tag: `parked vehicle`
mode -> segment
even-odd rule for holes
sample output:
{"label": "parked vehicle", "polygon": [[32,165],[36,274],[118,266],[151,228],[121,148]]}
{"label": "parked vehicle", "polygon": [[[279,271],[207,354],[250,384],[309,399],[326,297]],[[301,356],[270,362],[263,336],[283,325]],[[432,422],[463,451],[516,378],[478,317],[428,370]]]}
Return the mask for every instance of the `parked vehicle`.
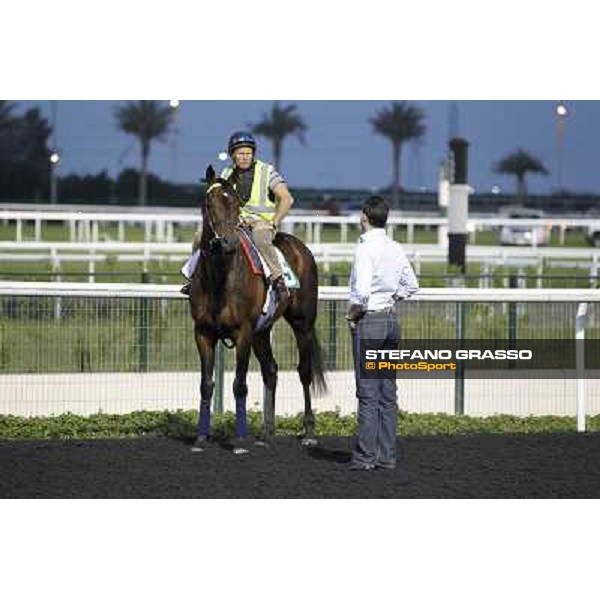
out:
{"label": "parked vehicle", "polygon": [[586,218],[594,219],[596,220],[586,227],[586,238],[590,245],[597,247],[600,247],[600,209],[596,208],[592,208],[585,213]]}
{"label": "parked vehicle", "polygon": [[[514,224],[502,226],[500,236],[500,244],[505,245],[540,246],[549,244],[550,240],[550,228],[544,225],[537,226],[529,224],[524,225]],[[546,215],[540,210],[522,208],[518,207],[514,207],[503,212],[502,217],[516,220],[521,219],[525,219],[529,220],[542,218]]]}

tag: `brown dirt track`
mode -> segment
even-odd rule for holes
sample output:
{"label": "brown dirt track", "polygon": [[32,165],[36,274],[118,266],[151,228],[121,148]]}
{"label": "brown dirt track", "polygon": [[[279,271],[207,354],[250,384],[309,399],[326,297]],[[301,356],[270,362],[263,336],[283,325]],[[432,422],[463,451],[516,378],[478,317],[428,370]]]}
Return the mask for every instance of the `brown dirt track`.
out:
{"label": "brown dirt track", "polygon": [[405,468],[389,472],[353,473],[345,469],[353,442],[348,438],[321,438],[319,447],[310,451],[302,448],[294,437],[278,437],[270,450],[256,449],[246,456],[235,456],[216,443],[203,454],[189,452],[189,442],[166,438],[83,440],[0,441],[0,498],[415,498],[596,498],[600,496],[600,433],[537,435],[468,435],[409,437],[399,442]]}

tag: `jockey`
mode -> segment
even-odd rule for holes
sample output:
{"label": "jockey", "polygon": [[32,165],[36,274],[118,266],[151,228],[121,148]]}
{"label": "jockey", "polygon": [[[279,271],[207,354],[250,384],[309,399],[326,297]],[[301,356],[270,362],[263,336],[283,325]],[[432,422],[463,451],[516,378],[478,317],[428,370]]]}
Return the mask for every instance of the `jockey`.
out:
{"label": "jockey", "polygon": [[[264,258],[271,272],[271,284],[280,301],[284,300],[289,294],[284,280],[282,268],[273,244],[273,240],[281,223],[295,201],[288,189],[284,179],[273,166],[256,158],[256,141],[251,133],[239,131],[231,134],[228,144],[228,153],[232,160],[232,165],[224,168],[220,175],[221,178],[230,180],[241,199],[241,216],[243,224],[250,230],[252,239]],[[186,285],[182,291],[186,293]]]}

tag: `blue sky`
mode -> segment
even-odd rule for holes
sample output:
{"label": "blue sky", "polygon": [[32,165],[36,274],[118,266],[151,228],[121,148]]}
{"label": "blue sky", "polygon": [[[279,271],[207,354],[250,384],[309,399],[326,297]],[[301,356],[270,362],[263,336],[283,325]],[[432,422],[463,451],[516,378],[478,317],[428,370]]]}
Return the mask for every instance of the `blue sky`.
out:
{"label": "blue sky", "polygon": [[[369,120],[388,101],[302,101],[296,103],[308,127],[305,146],[292,137],[285,144],[281,169],[291,186],[374,188],[388,185],[391,180],[391,153],[389,141],[373,133]],[[549,192],[557,187],[558,141],[554,101],[457,101],[459,134],[470,141],[470,182],[477,191],[489,191],[497,184],[506,192],[514,189],[513,179],[492,173],[492,163],[519,146],[539,157],[550,171],[549,177],[531,176],[529,182],[530,191],[536,193]],[[229,133],[259,119],[272,104],[266,101],[181,101],[179,131],[175,147],[170,139],[165,143],[153,144],[150,160],[150,169],[161,177],[181,182],[195,182],[201,177],[208,163],[218,164],[217,154],[225,148]],[[140,151],[132,138],[117,130],[112,109],[120,101],[57,101],[57,141],[62,154],[61,173],[95,173],[105,169],[112,175],[125,166],[138,166]],[[562,177],[563,187],[580,192],[600,192],[600,101],[567,101],[569,112],[564,140]],[[418,147],[412,144],[405,146],[403,160],[403,181],[408,188],[436,188],[438,165],[446,150],[450,130],[456,127],[456,119],[451,119],[450,101],[416,101],[426,113],[427,133]],[[52,103],[48,101],[18,101],[18,112],[33,105],[39,105],[45,116],[50,117]],[[272,157],[268,141],[259,139],[260,156],[267,161]]]}

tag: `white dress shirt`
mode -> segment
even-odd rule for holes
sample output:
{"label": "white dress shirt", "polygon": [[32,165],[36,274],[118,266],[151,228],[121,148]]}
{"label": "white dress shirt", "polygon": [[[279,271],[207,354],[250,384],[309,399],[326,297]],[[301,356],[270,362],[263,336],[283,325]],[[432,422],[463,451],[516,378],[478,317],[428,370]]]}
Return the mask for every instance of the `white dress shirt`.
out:
{"label": "white dress shirt", "polygon": [[392,307],[397,299],[406,298],[416,293],[419,289],[417,278],[400,244],[389,238],[383,228],[373,228],[361,235],[355,253],[354,261],[350,278],[350,305],[361,305],[365,311],[380,310]]}

